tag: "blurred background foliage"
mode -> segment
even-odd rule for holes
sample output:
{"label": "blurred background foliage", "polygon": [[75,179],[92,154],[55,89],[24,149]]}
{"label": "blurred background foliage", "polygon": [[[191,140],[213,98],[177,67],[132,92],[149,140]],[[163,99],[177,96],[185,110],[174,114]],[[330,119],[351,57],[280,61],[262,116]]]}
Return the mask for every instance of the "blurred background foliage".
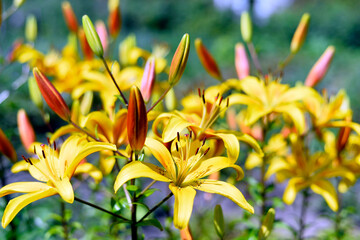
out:
{"label": "blurred background foliage", "polygon": [[[170,50],[169,61],[182,35],[186,32],[191,35],[191,52],[184,76],[177,88],[180,98],[186,93],[194,89],[194,81],[199,86],[206,86],[217,83],[215,79],[211,78],[202,67],[196,55],[193,42],[196,38],[200,37],[216,59],[226,79],[237,76],[234,65],[234,45],[242,41],[239,24],[239,17],[242,11],[250,8],[253,14],[255,24],[253,41],[258,52],[263,69],[275,69],[279,61],[284,60],[288,53],[292,36],[303,13],[308,12],[312,16],[306,43],[285,70],[283,82],[293,85],[297,82],[303,82],[312,66],[329,45],[336,46],[336,53],[330,69],[325,78],[316,88],[321,89],[326,88],[330,95],[337,93],[339,89],[345,89],[349,95],[354,113],[354,121],[359,123],[360,113],[359,79],[360,73],[360,16],[358,12],[360,5],[359,0],[273,0],[181,0],[120,0],[123,23],[120,36],[114,45],[109,57],[118,60],[118,44],[132,32],[136,35],[138,46],[150,50],[155,43],[167,44]],[[34,46],[45,53],[52,48],[61,49],[67,42],[68,31],[61,12],[61,1],[53,0],[27,0],[23,6],[0,27],[0,62],[4,60],[15,40],[24,37],[25,18],[32,13],[36,16],[38,23],[38,36]],[[22,75],[22,66],[18,63],[14,63],[0,68],[0,125],[15,146],[21,146],[16,126],[16,114],[19,108],[25,108],[37,133],[44,133],[47,129],[42,129],[43,125],[42,121],[37,121],[39,114],[34,106],[28,102],[27,78]],[[107,1],[101,0],[69,0],[79,20],[82,15],[87,14],[93,19],[107,20]],[[262,15],[262,9],[270,9],[269,1],[276,7],[271,15],[268,11]],[[11,5],[12,0],[3,0],[3,10]],[[63,124],[56,116],[52,114],[53,124]]]}

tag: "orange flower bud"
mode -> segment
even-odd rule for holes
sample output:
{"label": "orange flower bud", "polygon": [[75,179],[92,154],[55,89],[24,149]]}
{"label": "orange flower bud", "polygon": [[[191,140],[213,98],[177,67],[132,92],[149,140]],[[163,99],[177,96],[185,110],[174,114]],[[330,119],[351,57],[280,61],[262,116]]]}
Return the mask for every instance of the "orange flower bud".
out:
{"label": "orange flower bud", "polygon": [[250,43],[252,40],[252,23],[250,15],[247,11],[246,11],[241,14],[240,23],[240,28],[243,40],[247,43]]}
{"label": "orange flower bud", "polygon": [[106,27],[103,21],[96,21],[95,26],[96,31],[98,34],[104,50],[104,52],[106,52],[108,45],[108,34],[106,28]]}
{"label": "orange flower bud", "polygon": [[189,43],[189,36],[188,34],[184,34],[173,57],[170,68],[169,73],[169,84],[173,86],[177,84],[181,77],[184,71],[187,61],[189,53],[190,46]]}
{"label": "orange flower bud", "polygon": [[22,143],[26,150],[29,150],[32,143],[35,142],[36,139],[34,130],[32,126],[24,109],[20,109],[18,112],[17,116],[17,120],[18,128],[21,140]]}
{"label": "orange flower bud", "polygon": [[317,83],[321,81],[325,75],[329,67],[333,57],[335,50],[334,46],[329,46],[315,64],[312,68],[307,77],[305,81],[305,86],[314,87]]}
{"label": "orange flower bud", "polygon": [[34,76],[39,87],[41,93],[44,99],[52,110],[60,117],[66,121],[70,120],[70,116],[71,116],[69,108],[60,94],[52,84],[46,77],[46,76],[41,73],[38,68],[34,68],[33,71]]}
{"label": "orange flower bud", "polygon": [[1,128],[0,129],[0,153],[2,153],[3,154],[13,162],[14,162],[18,159],[17,158],[16,152],[13,146],[6,136],[4,132],[3,132]]}
{"label": "orange flower bud", "polygon": [[[351,128],[349,127],[342,127],[339,132],[338,135],[336,146],[338,153],[340,153],[345,147],[347,143],[351,132]],[[350,122],[351,122],[351,117],[348,117],[344,120]]]}
{"label": "orange flower bud", "polygon": [[155,71],[155,58],[151,57],[147,60],[145,67],[141,83],[141,88],[140,88],[142,95],[144,98],[145,102],[148,102],[151,96],[151,95],[155,81],[156,74]]}
{"label": "orange flower bud", "polygon": [[200,61],[207,72],[213,77],[219,80],[223,79],[222,78],[221,73],[216,62],[210,53],[203,44],[201,39],[199,38],[198,37],[195,41],[195,48]]}
{"label": "orange flower bud", "polygon": [[[108,24],[110,35],[114,38],[118,35],[121,29],[121,23],[122,25],[121,18],[121,14],[119,8],[119,2],[117,1],[109,1],[109,11]],[[112,4],[111,3],[111,2],[116,2]]]}
{"label": "orange flower bud", "polygon": [[127,124],[127,128],[128,138],[131,148],[136,151],[140,151],[143,147],[145,142],[146,137],[148,128],[147,115],[146,107],[142,96],[140,90],[136,86],[132,86],[130,93],[129,101],[128,105]]}
{"label": "orange flower bud", "polygon": [[235,47],[235,65],[237,73],[239,79],[242,79],[250,75],[250,67],[249,60],[248,60],[245,48],[242,43],[238,43]]}
{"label": "orange flower bud", "polygon": [[85,33],[83,29],[81,27],[78,32],[79,39],[82,51],[85,59],[90,60],[93,58],[93,53],[86,39]]}
{"label": "orange flower bud", "polygon": [[67,1],[66,1],[62,3],[62,10],[65,21],[68,28],[71,32],[77,33],[78,29],[78,22],[75,14],[70,3]]}
{"label": "orange flower bud", "polygon": [[302,17],[298,26],[293,36],[290,47],[290,50],[292,54],[296,54],[299,51],[303,44],[307,34],[310,20],[310,16],[308,13],[304,13]]}

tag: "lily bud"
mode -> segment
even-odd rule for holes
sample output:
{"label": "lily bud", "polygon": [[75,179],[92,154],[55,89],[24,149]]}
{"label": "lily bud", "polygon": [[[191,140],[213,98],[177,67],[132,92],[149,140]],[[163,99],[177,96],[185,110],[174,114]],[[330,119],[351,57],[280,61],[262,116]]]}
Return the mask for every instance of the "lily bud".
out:
{"label": "lily bud", "polygon": [[53,85],[47,78],[47,77],[40,72],[38,68],[34,68],[33,73],[41,93],[46,102],[51,109],[60,117],[64,120],[67,121],[69,120],[71,115],[68,107],[61,95]]}
{"label": "lily bud", "polygon": [[170,68],[169,73],[169,84],[173,86],[177,84],[181,77],[184,71],[187,61],[189,53],[190,46],[189,43],[189,36],[188,34],[184,34],[173,57]]}
{"label": "lily bud", "polygon": [[96,21],[95,26],[96,30],[98,34],[104,50],[104,52],[106,52],[108,45],[108,34],[106,28],[106,27],[103,21]]}
{"label": "lily bud", "polygon": [[28,85],[30,98],[35,105],[40,109],[44,108],[43,107],[43,101],[42,99],[40,90],[38,86],[34,77],[29,77],[28,81]]}
{"label": "lily bud", "polygon": [[[350,127],[341,127],[339,131],[337,140],[336,144],[337,152],[340,153],[345,147],[348,141],[350,134],[352,130]],[[351,117],[348,117],[344,119],[346,120],[344,121],[351,122]]]}
{"label": "lily bud", "polygon": [[156,74],[155,71],[155,59],[154,57],[150,57],[147,61],[145,66],[143,75],[141,83],[141,88],[140,88],[142,95],[144,98],[145,102],[148,102],[150,99],[153,88],[155,81]]}
{"label": "lily bud", "polygon": [[89,60],[93,58],[93,53],[86,39],[85,33],[83,29],[79,29],[78,36],[79,34],[79,39],[82,51],[85,59]]}
{"label": "lily bud", "polygon": [[13,6],[17,8],[19,8],[22,4],[23,6],[23,3],[27,0],[13,0]]}
{"label": "lily bud", "polygon": [[235,65],[237,73],[239,79],[242,79],[250,75],[250,66],[249,62],[244,45],[240,43],[237,43],[235,47]]}
{"label": "lily bud", "polygon": [[273,224],[275,216],[275,210],[272,208],[270,208],[267,213],[264,219],[260,230],[259,233],[258,239],[262,240],[267,239],[271,232],[273,227]]}
{"label": "lily bud", "polygon": [[78,29],[78,22],[75,14],[70,3],[67,1],[66,1],[62,3],[62,10],[65,21],[68,28],[71,32],[76,33],[77,33]]}
{"label": "lily bud", "polygon": [[246,10],[245,12],[243,12],[241,16],[240,23],[241,32],[243,40],[247,43],[250,43],[252,40],[252,23],[250,15]]}
{"label": "lily bud", "polygon": [[25,31],[25,36],[26,40],[30,42],[34,42],[36,40],[37,34],[37,23],[36,19],[34,15],[29,15],[26,20]]}
{"label": "lily bud", "polygon": [[121,27],[121,14],[119,8],[119,0],[109,0],[108,6],[109,10],[108,24],[109,28],[110,35],[114,38],[117,36],[120,31]]}
{"label": "lily bud", "polygon": [[30,121],[24,109],[20,109],[18,112],[17,116],[17,120],[18,128],[20,136],[21,141],[26,150],[29,150],[33,142],[34,143],[36,139],[36,138],[34,130]]}
{"label": "lily bud", "polygon": [[172,111],[176,109],[177,104],[177,100],[174,89],[172,87],[166,95],[165,98],[165,105],[168,111]]}
{"label": "lily bud", "polygon": [[216,62],[210,53],[203,44],[201,39],[199,38],[198,37],[195,41],[195,48],[200,61],[207,72],[213,77],[219,80],[223,79],[222,78],[221,73]]}
{"label": "lily bud", "polygon": [[220,239],[222,239],[224,238],[225,228],[225,223],[222,209],[220,205],[216,205],[214,209],[214,225],[216,232],[218,235]]}
{"label": "lily bud", "polygon": [[2,153],[3,154],[13,162],[16,162],[17,158],[16,152],[13,146],[6,136],[4,132],[3,132],[1,128],[0,129],[0,153]]}
{"label": "lily bud", "polygon": [[315,64],[312,68],[307,77],[305,81],[305,86],[313,87],[323,79],[329,67],[335,52],[335,47],[333,46],[329,46]]}
{"label": "lily bud", "polygon": [[80,104],[80,111],[82,115],[86,116],[90,112],[93,100],[93,92],[91,91],[87,91],[83,96],[83,97]]}
{"label": "lily bud", "polygon": [[128,138],[131,148],[136,151],[140,151],[143,147],[145,142],[146,137],[148,128],[147,113],[145,104],[142,96],[140,90],[136,86],[132,86],[130,93],[129,101],[128,105],[127,124],[127,128]]}
{"label": "lily bud", "polygon": [[82,21],[83,27],[87,41],[89,44],[89,45],[94,53],[96,55],[101,58],[103,57],[103,53],[104,53],[103,49],[99,36],[96,31],[92,22],[88,16],[86,15],[85,14],[82,18]]}
{"label": "lily bud", "polygon": [[305,40],[308,30],[310,20],[310,16],[308,13],[304,13],[302,17],[298,26],[293,36],[290,47],[290,50],[292,54],[296,54],[299,51],[303,44]]}

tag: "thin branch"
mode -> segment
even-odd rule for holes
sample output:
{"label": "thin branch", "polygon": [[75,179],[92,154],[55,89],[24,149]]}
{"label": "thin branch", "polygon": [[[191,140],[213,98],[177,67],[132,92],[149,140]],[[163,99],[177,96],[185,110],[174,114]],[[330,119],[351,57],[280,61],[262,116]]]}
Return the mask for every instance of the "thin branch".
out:
{"label": "thin branch", "polygon": [[171,197],[173,196],[173,195],[172,191],[171,194],[170,192],[168,196],[167,196],[155,206],[148,211],[139,221],[136,222],[139,223],[141,222],[153,212],[160,206],[165,202]]}
{"label": "thin branch", "polygon": [[169,87],[156,102],[147,110],[147,113],[149,113],[152,109],[158,105],[160,101],[162,101],[165,97],[166,95],[172,87],[171,84]]}

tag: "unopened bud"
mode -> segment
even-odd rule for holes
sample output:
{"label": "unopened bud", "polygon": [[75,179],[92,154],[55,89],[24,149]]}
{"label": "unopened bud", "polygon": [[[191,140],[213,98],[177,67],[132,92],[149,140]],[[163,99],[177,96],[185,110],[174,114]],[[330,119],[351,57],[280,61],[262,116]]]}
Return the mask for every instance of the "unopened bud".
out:
{"label": "unopened bud", "polygon": [[78,29],[78,22],[75,14],[71,5],[68,1],[66,1],[62,3],[62,10],[65,21],[68,28],[71,32],[77,33]]}
{"label": "unopened bud", "polygon": [[36,19],[34,15],[29,15],[26,20],[25,31],[25,36],[26,40],[30,42],[34,42],[36,40],[37,34],[37,23]]}
{"label": "unopened bud", "polygon": [[128,36],[120,43],[119,48],[119,58],[122,65],[129,65],[130,63],[129,59],[130,53],[135,46],[136,48],[136,39],[135,35],[131,34]]}
{"label": "unopened bud", "polygon": [[169,73],[169,84],[173,86],[177,84],[181,77],[184,71],[187,61],[189,53],[190,48],[189,41],[189,36],[188,34],[184,34],[173,57],[170,68]]}
{"label": "unopened bud", "polygon": [[150,57],[147,61],[145,66],[143,75],[141,83],[141,87],[140,89],[145,102],[148,102],[150,99],[152,91],[154,86],[156,74],[155,71],[155,59],[154,57]]}
{"label": "unopened bud", "polygon": [[108,45],[108,34],[106,28],[106,27],[103,21],[96,21],[95,26],[96,30],[98,34],[104,50],[104,52],[106,52]]}
{"label": "unopened bud", "polygon": [[36,139],[34,130],[30,121],[24,109],[20,109],[18,112],[17,117],[18,131],[19,129],[20,138],[23,145],[27,151],[29,150],[32,144],[33,143],[34,143]]}
{"label": "unopened bud", "polygon": [[129,143],[132,149],[132,150],[139,151],[143,148],[145,141],[147,133],[148,128],[147,115],[146,107],[142,96],[140,90],[136,86],[132,86],[130,93],[129,101],[128,105],[127,124],[127,130]]}
{"label": "unopened bud", "polygon": [[329,46],[315,64],[312,68],[307,77],[305,81],[305,86],[313,87],[323,79],[328,69],[333,58],[333,56],[335,52],[335,47],[333,46]]}
{"label": "unopened bud", "polygon": [[259,240],[263,240],[267,239],[270,234],[272,230],[275,217],[275,210],[272,208],[270,208],[267,213],[263,221],[261,228],[259,232],[258,238]]}
{"label": "unopened bud", "polygon": [[117,36],[120,31],[121,27],[121,15],[119,7],[119,0],[109,0],[108,4],[109,12],[108,23],[110,35],[114,38]]}
{"label": "unopened bud", "polygon": [[242,79],[250,75],[250,66],[249,62],[244,45],[240,43],[237,43],[235,47],[235,65],[237,73],[239,79]]}
{"label": "unopened bud", "polygon": [[216,62],[210,53],[203,44],[201,39],[197,38],[195,41],[195,48],[200,61],[207,72],[213,77],[219,80],[223,79],[222,78],[221,73]]}
{"label": "unopened bud", "polygon": [[13,146],[0,127],[0,153],[2,153],[3,154],[13,162],[14,162],[18,159],[17,158],[16,152]]}
{"label": "unopened bud", "polygon": [[27,0],[13,0],[13,7],[14,5],[17,9],[18,8],[22,5],[23,5],[23,3]]}
{"label": "unopened bud", "polygon": [[47,78],[47,77],[40,72],[38,68],[34,68],[33,73],[41,93],[46,102],[51,109],[60,117],[64,120],[67,121],[69,120],[71,115],[68,107],[61,95],[53,85]]}
{"label": "unopened bud", "polygon": [[93,92],[91,91],[87,91],[83,96],[83,97],[80,104],[80,110],[81,114],[85,116],[90,112],[93,100]]}
{"label": "unopened bud", "polygon": [[296,54],[299,51],[303,44],[305,40],[308,30],[310,20],[310,16],[308,13],[304,13],[302,17],[298,26],[293,36],[290,47],[290,50],[292,54]]}
{"label": "unopened bud", "polygon": [[252,21],[250,15],[247,11],[246,11],[241,14],[240,24],[241,32],[243,40],[247,43],[250,43],[252,40]]}
{"label": "unopened bud", "polygon": [[89,44],[89,45],[94,53],[96,55],[101,58],[103,57],[103,53],[104,53],[103,49],[99,36],[96,31],[92,22],[88,16],[86,15],[85,14],[82,18],[82,21],[83,27],[87,41]]}
{"label": "unopened bud", "polygon": [[43,101],[42,99],[40,90],[38,86],[34,77],[29,77],[28,81],[28,85],[30,98],[35,105],[40,109],[44,108],[43,107]]}
{"label": "unopened bud", "polygon": [[177,105],[177,100],[174,89],[172,87],[166,95],[165,98],[165,105],[168,111],[172,111],[176,109]]}
{"label": "unopened bud", "polygon": [[[351,128],[349,127],[341,127],[339,131],[336,146],[338,154],[339,153],[344,149],[347,143],[351,132]],[[351,121],[351,117],[348,117],[344,120],[350,123]]]}
{"label": "unopened bud", "polygon": [[81,27],[78,32],[79,39],[82,51],[85,59],[89,60],[93,58],[93,53],[87,40],[86,39],[85,33],[83,29]]}

